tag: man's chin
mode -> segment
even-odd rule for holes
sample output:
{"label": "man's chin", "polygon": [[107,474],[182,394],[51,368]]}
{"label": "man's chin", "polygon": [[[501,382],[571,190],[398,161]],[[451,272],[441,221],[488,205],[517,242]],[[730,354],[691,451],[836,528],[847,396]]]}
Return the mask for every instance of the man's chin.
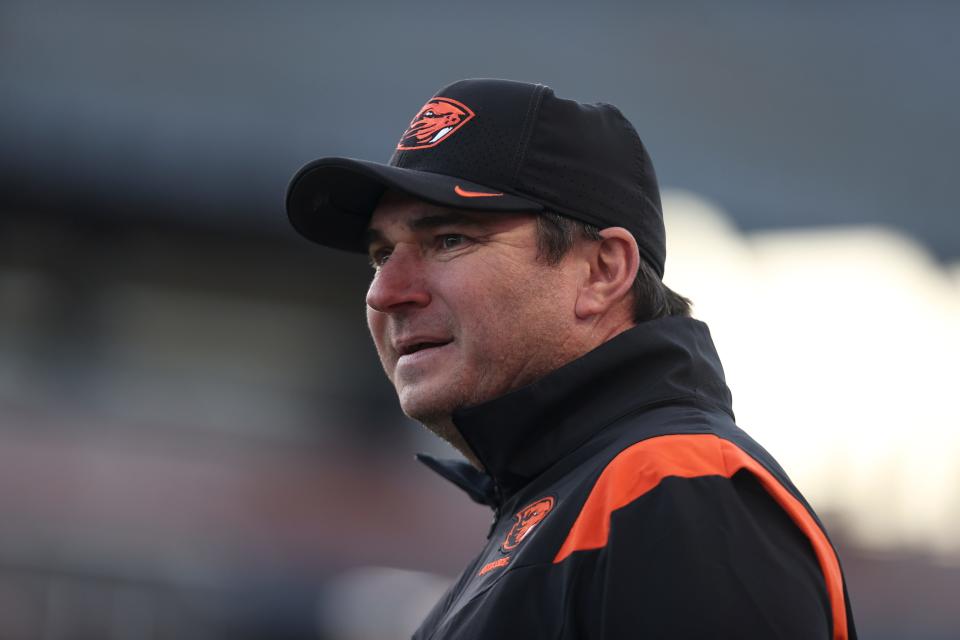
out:
{"label": "man's chin", "polygon": [[399,395],[400,405],[403,412],[409,417],[428,426],[441,423],[451,423],[452,407],[449,403],[439,401],[436,394],[423,393],[419,389],[415,392],[402,391]]}
{"label": "man's chin", "polygon": [[408,417],[419,422],[434,434],[448,443],[456,449],[476,467],[482,469],[482,465],[469,447],[452,420],[453,406],[452,402],[444,404],[424,401],[419,398],[408,397],[401,400],[401,408]]}

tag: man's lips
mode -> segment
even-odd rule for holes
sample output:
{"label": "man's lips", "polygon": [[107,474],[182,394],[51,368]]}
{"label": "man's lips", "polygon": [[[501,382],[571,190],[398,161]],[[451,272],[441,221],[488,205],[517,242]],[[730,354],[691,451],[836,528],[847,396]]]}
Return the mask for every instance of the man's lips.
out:
{"label": "man's lips", "polygon": [[394,348],[399,357],[411,355],[422,351],[440,347],[450,344],[453,340],[449,338],[427,337],[413,337],[398,341],[394,344]]}

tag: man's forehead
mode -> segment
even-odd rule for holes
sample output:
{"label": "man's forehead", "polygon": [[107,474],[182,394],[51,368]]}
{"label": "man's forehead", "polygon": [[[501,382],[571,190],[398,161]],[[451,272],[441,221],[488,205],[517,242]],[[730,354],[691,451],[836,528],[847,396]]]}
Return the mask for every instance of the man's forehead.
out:
{"label": "man's forehead", "polygon": [[371,219],[368,229],[375,232],[383,229],[399,227],[404,230],[413,231],[432,229],[441,226],[455,224],[463,224],[475,226],[488,225],[493,223],[489,215],[452,209],[440,209],[434,210],[422,210],[391,214],[387,213]]}
{"label": "man's forehead", "polygon": [[517,215],[529,216],[533,215],[519,212],[498,212],[465,210],[447,206],[436,205],[398,192],[389,191],[384,194],[374,211],[368,224],[367,234],[368,238],[380,238],[387,230],[394,229],[406,231],[417,231],[452,224],[464,224],[474,226],[484,226],[495,225]]}
{"label": "man's forehead", "polygon": [[464,219],[477,217],[476,213],[465,212],[454,208],[435,205],[422,200],[401,194],[396,195],[392,192],[387,192],[376,207],[371,217],[368,227],[375,228],[393,224],[412,226],[416,222],[425,218],[446,217],[452,219]]}

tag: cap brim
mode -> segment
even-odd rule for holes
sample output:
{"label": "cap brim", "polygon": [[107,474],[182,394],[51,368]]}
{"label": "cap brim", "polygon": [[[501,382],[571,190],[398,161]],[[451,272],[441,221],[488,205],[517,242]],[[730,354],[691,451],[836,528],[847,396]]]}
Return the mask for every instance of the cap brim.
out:
{"label": "cap brim", "polygon": [[323,245],[354,252],[366,252],[365,233],[371,216],[384,192],[389,189],[398,190],[433,204],[471,210],[494,211],[542,211],[544,206],[535,201],[452,176],[403,168],[356,159],[332,157],[319,159],[306,165],[293,177],[287,191],[286,206],[289,219],[295,229],[305,237]]}

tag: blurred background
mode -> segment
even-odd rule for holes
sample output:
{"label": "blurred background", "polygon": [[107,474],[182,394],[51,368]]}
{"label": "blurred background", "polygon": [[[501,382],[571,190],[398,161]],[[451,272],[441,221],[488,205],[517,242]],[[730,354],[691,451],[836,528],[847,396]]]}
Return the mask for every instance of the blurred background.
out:
{"label": "blurred background", "polygon": [[342,155],[385,161],[409,120],[437,88],[462,77],[504,77],[550,84],[561,97],[615,103],[633,121],[654,158],[663,188],[669,240],[666,282],[696,302],[695,315],[709,323],[725,365],[739,423],[775,454],[821,515],[839,549],[862,638],[922,640],[960,638],[960,388],[960,223],[955,184],[960,132],[958,4],[946,2],[647,2],[627,3],[183,1],[70,2],[4,0],[0,2],[0,639],[269,638],[375,640],[405,636],[483,542],[490,514],[413,460],[414,451],[455,454],[401,415],[365,331],[362,296],[370,274],[365,259],[313,247],[289,229],[282,206],[287,180],[302,164],[319,156]]}

